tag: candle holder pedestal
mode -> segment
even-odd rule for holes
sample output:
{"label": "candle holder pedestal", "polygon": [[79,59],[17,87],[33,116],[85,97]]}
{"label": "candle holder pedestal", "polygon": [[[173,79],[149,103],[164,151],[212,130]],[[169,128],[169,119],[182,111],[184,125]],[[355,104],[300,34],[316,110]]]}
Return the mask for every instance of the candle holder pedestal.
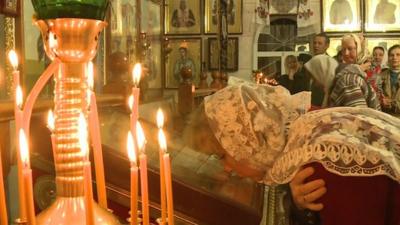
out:
{"label": "candle holder pedestal", "polygon": [[[85,156],[81,154],[79,139],[79,114],[83,113],[86,118],[88,117],[88,111],[89,101],[87,94],[89,90],[88,86],[87,67],[88,62],[93,59],[96,54],[100,32],[105,27],[106,23],[100,20],[71,18],[61,18],[59,19],[52,19],[35,21],[41,32],[45,50],[50,59],[56,59],[60,61],[60,65],[54,77],[55,82],[54,113],[54,143],[53,149],[55,162],[57,196],[55,201],[51,206],[40,213],[36,219],[36,224],[41,225],[63,224],[86,225],[86,214],[84,188],[84,166]],[[120,225],[119,221],[112,213],[93,202],[93,212],[94,224],[99,225]],[[91,201],[94,201],[92,196]]]}

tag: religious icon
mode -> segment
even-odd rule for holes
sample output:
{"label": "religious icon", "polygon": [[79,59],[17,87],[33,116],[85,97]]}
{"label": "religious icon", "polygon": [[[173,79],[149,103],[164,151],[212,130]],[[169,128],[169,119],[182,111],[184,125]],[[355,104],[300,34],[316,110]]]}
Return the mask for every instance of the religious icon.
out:
{"label": "religious icon", "polygon": [[366,16],[365,31],[381,31],[383,32],[388,31],[396,31],[400,30],[400,0],[366,0]]}
{"label": "religious icon", "polygon": [[195,34],[200,33],[200,1],[186,0],[170,0],[165,10],[165,30],[166,34]]}

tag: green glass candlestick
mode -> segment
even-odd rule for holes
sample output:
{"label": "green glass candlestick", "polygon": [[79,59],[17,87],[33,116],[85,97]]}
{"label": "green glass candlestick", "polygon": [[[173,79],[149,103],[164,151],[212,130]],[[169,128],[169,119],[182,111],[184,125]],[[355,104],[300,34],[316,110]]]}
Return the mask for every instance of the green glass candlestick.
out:
{"label": "green glass candlestick", "polygon": [[36,13],[37,19],[45,19],[68,18],[78,18],[89,19],[104,20],[108,7],[110,3],[110,0],[31,0]]}

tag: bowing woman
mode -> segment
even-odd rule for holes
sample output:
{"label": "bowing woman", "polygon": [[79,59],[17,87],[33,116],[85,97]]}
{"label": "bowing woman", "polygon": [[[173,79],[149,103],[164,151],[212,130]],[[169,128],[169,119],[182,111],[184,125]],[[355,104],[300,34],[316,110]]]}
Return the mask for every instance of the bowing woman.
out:
{"label": "bowing woman", "polygon": [[[301,115],[309,105],[310,95],[303,92],[292,96],[280,86],[254,85],[242,83],[229,86],[206,98],[203,105],[195,112],[190,123],[186,129],[186,138],[197,150],[220,156],[226,168],[235,170],[238,175],[251,178],[269,185],[284,184],[303,177],[323,184],[318,193],[306,189],[310,186],[294,191],[301,193],[301,204],[294,199],[294,203],[301,209],[319,210],[319,219],[312,224],[335,225],[396,225],[400,224],[400,145],[400,120],[370,108],[338,107],[314,111]],[[304,166],[310,168],[305,170]]]}

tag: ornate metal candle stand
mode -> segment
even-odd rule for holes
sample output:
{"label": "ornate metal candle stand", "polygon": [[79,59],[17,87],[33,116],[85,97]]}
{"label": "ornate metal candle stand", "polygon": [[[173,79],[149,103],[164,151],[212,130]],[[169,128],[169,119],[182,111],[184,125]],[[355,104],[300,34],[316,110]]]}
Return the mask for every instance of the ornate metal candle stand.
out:
{"label": "ornate metal candle stand", "polygon": [[[106,24],[100,20],[71,18],[39,20],[35,23],[40,29],[44,42],[46,53],[51,59],[60,61],[59,67],[54,76],[55,84],[54,110],[55,120],[54,138],[55,138],[54,154],[56,175],[57,196],[55,201],[52,205],[37,216],[37,224],[42,225],[65,224],[82,225],[86,224],[85,217],[86,213],[84,195],[83,157],[80,151],[80,147],[78,133],[78,127],[79,113],[83,112],[86,118],[88,115],[88,104],[89,106],[87,75],[86,70],[88,62],[95,56],[98,43],[98,36]],[[115,216],[105,209],[94,203],[94,212],[95,224],[108,225],[115,225],[120,224]]]}

